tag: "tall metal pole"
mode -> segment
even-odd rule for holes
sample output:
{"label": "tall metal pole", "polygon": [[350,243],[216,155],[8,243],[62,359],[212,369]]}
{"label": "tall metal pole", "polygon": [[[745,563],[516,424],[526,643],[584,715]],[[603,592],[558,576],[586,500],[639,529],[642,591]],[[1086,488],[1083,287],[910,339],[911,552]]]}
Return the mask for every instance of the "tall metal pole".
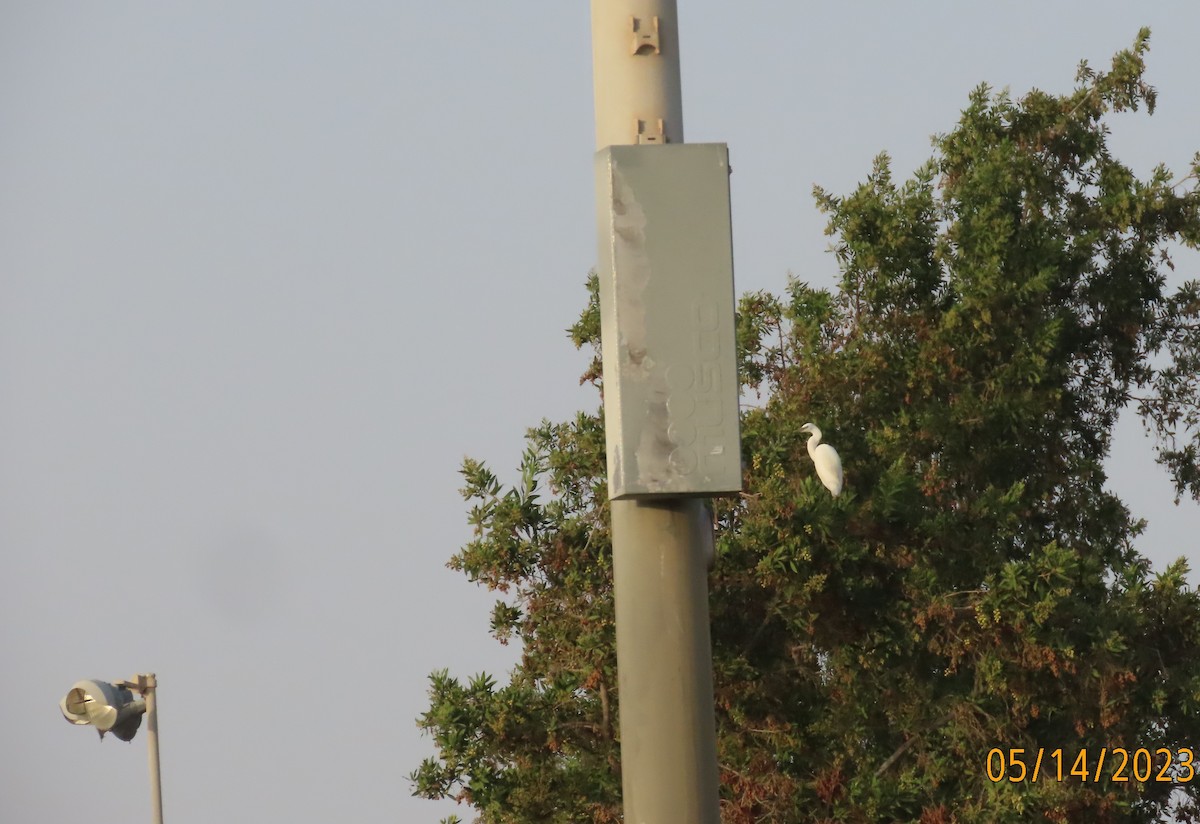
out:
{"label": "tall metal pole", "polygon": [[154,824],[163,824],[163,816],[157,706],[157,681],[154,672],[137,676],[137,678],[146,707],[147,732],[153,820]]}
{"label": "tall metal pole", "polygon": [[[652,501],[620,500],[611,501],[624,820],[630,824],[719,824],[719,790],[707,590],[707,561],[713,553],[712,525],[700,500],[679,498]],[[676,0],[591,0],[597,149],[623,144],[684,142]]]}

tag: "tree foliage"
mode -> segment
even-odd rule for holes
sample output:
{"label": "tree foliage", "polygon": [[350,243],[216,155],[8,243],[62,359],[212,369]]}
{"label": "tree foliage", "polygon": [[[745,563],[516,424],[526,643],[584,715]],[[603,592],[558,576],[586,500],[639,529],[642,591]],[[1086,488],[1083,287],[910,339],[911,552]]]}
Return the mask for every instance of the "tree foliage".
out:
{"label": "tree foliage", "polygon": [[[1093,780],[1100,748],[1200,748],[1200,597],[1187,585],[1184,560],[1154,574],[1134,543],[1144,526],[1107,487],[1104,466],[1118,414],[1130,407],[1144,419],[1180,497],[1200,498],[1200,283],[1167,289],[1171,248],[1200,245],[1200,156],[1179,182],[1161,165],[1143,181],[1109,152],[1107,119],[1115,112],[1154,108],[1155,94],[1144,78],[1147,30],[1102,73],[1081,63],[1075,90],[1061,97],[1035,90],[1018,99],[978,87],[953,130],[934,139],[934,157],[908,181],[895,182],[886,156],[879,156],[865,183],[843,198],[817,189],[842,276],[835,292],[791,281],[783,294],[751,293],[739,302],[740,373],[749,399],[743,418],[745,494],[713,502],[718,548],[710,588],[723,821],[732,822],[966,822],[1199,820],[1200,776],[1185,784],[1112,780],[1112,762]],[[502,642],[519,639],[523,654],[507,685],[482,675],[465,684],[443,672],[431,676],[430,707],[420,720],[438,750],[411,775],[419,795],[465,801],[483,822],[620,821],[618,712],[602,418],[584,414],[531,430],[518,484],[505,489],[487,468],[469,459],[462,470],[476,536],[450,564],[499,594],[491,630]],[[844,457],[847,489],[835,500],[816,481],[800,425],[815,419]],[[1039,748],[1047,759],[1039,781],[989,778],[991,749],[1022,749],[1031,774]],[[577,345],[599,345],[594,278],[591,303],[571,333]],[[1087,753],[1088,779],[1069,774],[1079,752]],[[1049,770],[1055,748],[1062,748],[1063,781]],[[598,362],[585,377],[600,382]]]}

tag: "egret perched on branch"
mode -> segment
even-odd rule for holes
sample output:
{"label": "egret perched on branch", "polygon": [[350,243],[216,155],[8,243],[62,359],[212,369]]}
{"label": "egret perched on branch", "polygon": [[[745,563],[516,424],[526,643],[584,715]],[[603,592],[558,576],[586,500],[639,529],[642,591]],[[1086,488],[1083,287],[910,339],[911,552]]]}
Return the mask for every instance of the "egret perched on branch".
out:
{"label": "egret perched on branch", "polygon": [[813,461],[819,478],[823,484],[835,497],[839,495],[843,486],[843,473],[841,461],[837,452],[831,445],[822,443],[822,432],[814,423],[806,423],[801,427],[801,431],[806,431],[811,433],[807,441],[808,453]]}

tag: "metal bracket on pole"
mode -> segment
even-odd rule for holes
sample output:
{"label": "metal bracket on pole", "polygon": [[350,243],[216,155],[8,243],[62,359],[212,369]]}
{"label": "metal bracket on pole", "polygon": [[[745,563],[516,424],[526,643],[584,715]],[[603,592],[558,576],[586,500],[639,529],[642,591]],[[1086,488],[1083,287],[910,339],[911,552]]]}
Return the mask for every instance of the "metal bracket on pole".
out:
{"label": "metal bracket on pole", "polygon": [[635,128],[638,144],[647,144],[656,145],[668,142],[665,131],[665,124],[663,118],[659,118],[652,124],[640,119],[636,119]]}
{"label": "metal bracket on pole", "polygon": [[154,673],[148,674],[137,674],[134,679],[116,682],[116,686],[131,690],[141,695],[145,695],[148,691],[153,690],[156,686],[156,678]]}
{"label": "metal bracket on pole", "polygon": [[635,17],[631,17],[631,26],[633,34],[632,55],[661,54],[661,49],[659,35],[659,18],[655,16],[646,21]]}

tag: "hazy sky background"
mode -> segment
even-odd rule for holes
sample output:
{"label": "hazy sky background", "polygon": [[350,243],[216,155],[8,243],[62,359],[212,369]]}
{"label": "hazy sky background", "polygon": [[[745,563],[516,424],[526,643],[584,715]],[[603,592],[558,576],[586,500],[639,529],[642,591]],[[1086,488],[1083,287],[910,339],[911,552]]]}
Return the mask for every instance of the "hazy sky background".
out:
{"label": "hazy sky background", "polygon": [[[584,305],[584,276],[596,259],[589,8],[587,2],[75,2],[0,0],[0,553],[0,670],[10,692],[0,704],[0,822],[126,824],[149,816],[144,730],[130,745],[63,722],[56,703],[76,680],[159,673],[165,818],[173,824],[243,821],[433,822],[455,808],[411,798],[406,776],[433,747],[415,729],[431,669],[504,674],[513,655],[486,634],[491,598],[443,565],[468,536],[457,468],[468,453],[513,479],[525,427],[596,406],[595,392],[576,385],[585,361],[562,333]],[[1143,175],[1159,160],[1181,172],[1200,145],[1200,5],[1192,3],[795,3],[680,0],[686,138],[730,144],[738,289],[782,289],[788,271],[823,287],[837,274],[810,187],[848,192],[885,148],[905,175],[929,154],[929,135],[950,129],[975,84],[1068,91],[1080,57],[1101,67],[1145,25],[1154,27],[1148,79],[1160,90],[1159,112],[1116,117],[1112,146]],[[1114,487],[1151,525],[1142,545],[1157,566],[1195,549],[1200,506],[1178,506],[1136,423],[1126,421],[1111,465]],[[1198,276],[1197,255],[1182,256],[1176,281]]]}

